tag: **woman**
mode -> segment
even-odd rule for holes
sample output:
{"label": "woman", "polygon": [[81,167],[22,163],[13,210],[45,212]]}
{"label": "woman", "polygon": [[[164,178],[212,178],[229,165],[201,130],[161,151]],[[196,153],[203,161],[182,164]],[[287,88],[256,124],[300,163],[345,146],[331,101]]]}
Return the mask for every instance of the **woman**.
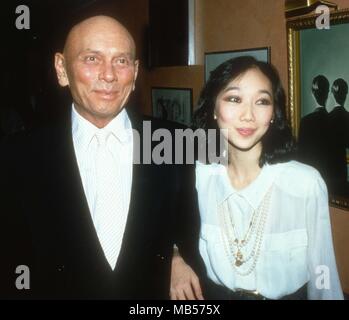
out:
{"label": "woman", "polygon": [[228,144],[228,165],[216,163],[203,164],[197,161],[196,170],[196,181],[201,219],[200,252],[206,266],[209,282],[206,286],[206,299],[344,299],[338,276],[332,241],[327,190],[323,180],[317,171],[311,167],[292,160],[293,138],[285,117],[285,95],[277,71],[269,64],[258,61],[251,57],[241,57],[225,62],[213,71],[201,94],[196,120],[203,129],[226,129],[221,131]]}

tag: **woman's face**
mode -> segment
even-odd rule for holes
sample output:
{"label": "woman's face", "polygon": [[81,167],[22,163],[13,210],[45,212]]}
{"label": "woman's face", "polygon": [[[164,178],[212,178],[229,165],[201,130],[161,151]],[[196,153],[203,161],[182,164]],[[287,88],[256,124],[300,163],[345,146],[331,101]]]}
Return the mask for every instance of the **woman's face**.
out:
{"label": "woman's face", "polygon": [[267,131],[271,123],[273,116],[274,105],[272,87],[270,80],[257,68],[253,68],[234,79],[220,92],[216,99],[215,114],[220,129],[226,129],[223,134],[231,147],[241,150],[248,150],[261,147],[261,139]]}

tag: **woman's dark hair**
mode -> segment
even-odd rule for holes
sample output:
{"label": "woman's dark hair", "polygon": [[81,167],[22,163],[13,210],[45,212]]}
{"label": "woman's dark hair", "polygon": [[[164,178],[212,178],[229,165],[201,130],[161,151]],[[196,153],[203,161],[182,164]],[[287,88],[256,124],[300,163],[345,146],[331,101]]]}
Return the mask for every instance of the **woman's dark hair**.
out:
{"label": "woman's dark hair", "polygon": [[286,96],[277,71],[271,64],[259,61],[252,57],[247,56],[230,59],[225,62],[212,71],[209,79],[202,91],[198,103],[198,108],[194,115],[194,127],[198,128],[202,128],[207,131],[209,129],[219,129],[216,120],[214,120],[214,111],[217,97],[222,90],[234,79],[251,69],[255,68],[259,70],[270,80],[272,87],[274,106],[274,119],[265,135],[262,138],[262,151],[259,163],[261,168],[265,163],[272,164],[289,161],[293,158],[295,145],[291,130],[286,117]]}

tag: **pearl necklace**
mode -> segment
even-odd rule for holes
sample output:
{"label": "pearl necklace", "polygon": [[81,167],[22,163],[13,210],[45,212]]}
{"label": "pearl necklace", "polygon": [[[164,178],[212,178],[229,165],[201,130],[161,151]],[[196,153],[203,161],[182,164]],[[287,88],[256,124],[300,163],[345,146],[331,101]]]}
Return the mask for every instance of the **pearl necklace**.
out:
{"label": "pearl necklace", "polygon": [[[237,235],[234,222],[228,206],[228,202],[226,201],[218,207],[218,212],[225,250],[229,260],[235,272],[242,276],[247,276],[255,269],[260,253],[261,246],[264,234],[265,226],[269,209],[270,200],[272,192],[273,184],[268,190],[257,209],[253,211],[250,223],[244,236],[240,239]],[[242,266],[251,260],[252,258],[252,262],[247,270],[241,271]],[[252,247],[250,253],[246,252],[252,238],[254,239],[254,243],[251,243],[250,247]]]}

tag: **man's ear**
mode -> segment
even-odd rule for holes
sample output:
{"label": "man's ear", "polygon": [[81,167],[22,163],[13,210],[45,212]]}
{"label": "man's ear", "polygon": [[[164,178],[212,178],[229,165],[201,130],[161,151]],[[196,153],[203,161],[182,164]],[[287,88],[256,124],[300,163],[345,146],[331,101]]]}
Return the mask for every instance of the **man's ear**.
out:
{"label": "man's ear", "polygon": [[59,84],[63,87],[67,86],[69,85],[69,81],[67,75],[65,67],[65,60],[63,54],[59,53],[56,53],[55,56],[55,68]]}
{"label": "man's ear", "polygon": [[138,74],[139,66],[139,60],[136,60],[135,63],[135,70],[134,77],[133,88],[133,92],[135,89],[135,85]]}

